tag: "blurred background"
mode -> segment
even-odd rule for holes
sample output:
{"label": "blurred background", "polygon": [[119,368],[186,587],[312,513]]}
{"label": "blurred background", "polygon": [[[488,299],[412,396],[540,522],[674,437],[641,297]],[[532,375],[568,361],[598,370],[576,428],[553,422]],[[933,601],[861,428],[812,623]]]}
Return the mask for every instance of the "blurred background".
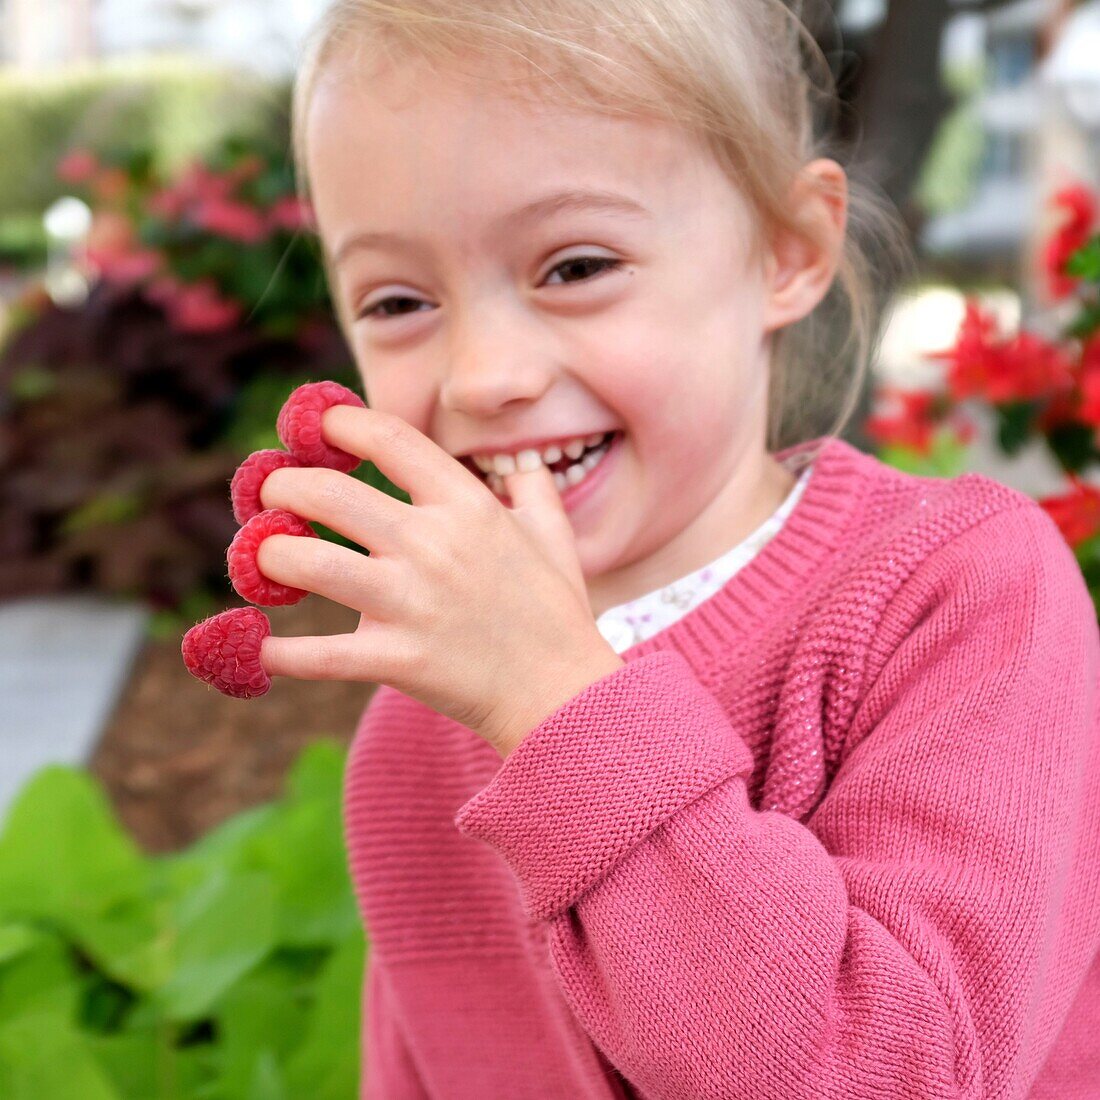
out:
{"label": "blurred background", "polygon": [[[327,378],[360,389],[329,304],[308,214],[295,195],[288,134],[291,78],[304,37],[323,0],[0,0],[0,819],[0,1096],[54,1100],[129,1097],[354,1097],[363,941],[344,868],[339,815],[342,759],[374,685],[278,680],[262,699],[233,701],[193,680],[179,657],[182,632],[206,615],[241,604],[226,579],[224,552],[236,531],[227,482],[249,452],[276,446],[275,414],[297,384]],[[861,169],[902,213],[918,261],[915,273],[886,288],[886,322],[860,407],[844,437],[897,467],[937,477],[978,470],[1037,498],[1060,526],[1100,607],[1100,0],[834,0],[814,29],[840,82],[842,137],[858,138]],[[354,629],[358,615],[317,596],[268,612],[275,634],[331,634]],[[354,475],[401,496],[368,462]],[[823,432],[837,410],[819,409]]]}

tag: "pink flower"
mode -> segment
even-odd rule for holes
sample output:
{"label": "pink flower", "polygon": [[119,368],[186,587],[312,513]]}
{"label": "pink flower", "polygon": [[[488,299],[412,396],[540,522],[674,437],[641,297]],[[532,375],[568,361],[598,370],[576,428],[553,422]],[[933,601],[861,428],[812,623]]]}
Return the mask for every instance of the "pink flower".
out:
{"label": "pink flower", "polygon": [[182,332],[205,333],[220,331],[231,327],[239,322],[242,311],[240,304],[223,297],[212,279],[204,279],[194,284],[184,284],[171,275],[165,275],[150,285],[145,292],[147,298],[163,306],[173,327]]}
{"label": "pink flower", "polygon": [[93,193],[100,201],[109,204],[118,202],[124,198],[129,190],[131,185],[129,174],[121,167],[103,167],[89,181]]}
{"label": "pink flower", "polygon": [[270,206],[267,212],[269,223],[273,228],[282,228],[293,232],[303,228],[314,228],[314,217],[312,208],[309,204],[304,202],[296,195],[287,195],[279,198]]}
{"label": "pink flower", "polygon": [[99,171],[101,166],[95,154],[88,150],[81,149],[70,152],[59,161],[56,168],[56,174],[62,180],[69,183],[83,183],[88,181]]}
{"label": "pink flower", "polygon": [[267,236],[269,229],[264,218],[255,208],[229,198],[209,197],[201,200],[190,213],[191,218],[197,226],[227,238],[247,243],[253,243]]}
{"label": "pink flower", "polygon": [[119,210],[102,209],[95,212],[90,230],[80,251],[82,260],[101,278],[115,283],[127,283],[139,281],[155,273],[163,265],[164,256],[158,251],[141,246],[131,219]]}
{"label": "pink flower", "polygon": [[113,252],[87,248],[84,253],[88,261],[97,271],[102,278],[110,282],[122,284],[138,282],[153,275],[161,268],[163,261],[163,254],[151,249],[137,249],[127,252]]}
{"label": "pink flower", "polygon": [[185,209],[188,201],[186,194],[180,189],[173,185],[168,185],[154,192],[147,201],[147,208],[154,216],[170,221],[179,218]]}

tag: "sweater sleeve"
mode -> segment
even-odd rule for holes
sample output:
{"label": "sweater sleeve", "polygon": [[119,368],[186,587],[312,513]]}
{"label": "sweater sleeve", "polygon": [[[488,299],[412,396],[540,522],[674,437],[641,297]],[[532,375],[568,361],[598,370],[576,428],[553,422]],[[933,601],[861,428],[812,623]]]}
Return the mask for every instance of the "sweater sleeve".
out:
{"label": "sweater sleeve", "polygon": [[391,1002],[388,984],[382,965],[373,950],[368,952],[365,978],[363,984],[363,1031],[364,1041],[362,1053],[360,1100],[429,1100],[427,1091],[420,1079]]}
{"label": "sweater sleeve", "polygon": [[649,652],[586,688],[539,724],[455,817],[456,827],[496,848],[515,874],[527,912],[549,922],[552,960],[564,994],[596,1045],[647,1100],[770,1098],[774,1100],[973,1100],[1024,1096],[1056,1036],[1100,939],[1100,775],[1096,706],[1100,646],[1094,609],[1072,552],[1038,505],[987,516],[920,564],[888,605],[877,636],[897,632],[846,733],[853,735],[825,797],[807,821],[752,808],[746,791],[753,761],[744,739],[678,651]]}

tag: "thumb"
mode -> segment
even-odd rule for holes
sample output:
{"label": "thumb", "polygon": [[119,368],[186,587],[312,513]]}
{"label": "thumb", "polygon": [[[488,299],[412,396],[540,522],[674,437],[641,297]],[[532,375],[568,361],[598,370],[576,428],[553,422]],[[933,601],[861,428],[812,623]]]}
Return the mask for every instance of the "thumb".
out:
{"label": "thumb", "polygon": [[577,554],[573,529],[550,470],[541,463],[532,471],[519,471],[503,476],[504,487],[511,501],[511,511],[515,517],[533,537],[538,545],[571,582],[578,593],[587,602],[588,596],[582,570]]}

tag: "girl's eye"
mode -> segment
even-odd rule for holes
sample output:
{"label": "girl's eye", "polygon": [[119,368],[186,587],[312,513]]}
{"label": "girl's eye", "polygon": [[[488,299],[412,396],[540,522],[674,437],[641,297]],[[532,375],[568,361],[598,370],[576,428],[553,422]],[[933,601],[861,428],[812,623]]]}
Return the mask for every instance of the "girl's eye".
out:
{"label": "girl's eye", "polygon": [[[551,270],[551,274],[563,269],[570,269],[574,272],[590,264],[601,265],[600,271],[611,270],[621,267],[623,261],[619,259],[596,256],[576,256],[563,261]],[[368,318],[392,304],[409,303],[414,306],[426,304],[417,299],[400,296],[394,296],[380,300],[371,307],[362,311],[357,315],[357,319],[363,319]],[[578,281],[586,281],[584,277]],[[395,314],[385,314],[390,317]]]}
{"label": "girl's eye", "polygon": [[563,261],[552,269],[551,274],[563,268],[582,268],[587,264],[605,265],[600,270],[617,268],[621,266],[623,261],[612,258],[596,256],[576,256]]}

